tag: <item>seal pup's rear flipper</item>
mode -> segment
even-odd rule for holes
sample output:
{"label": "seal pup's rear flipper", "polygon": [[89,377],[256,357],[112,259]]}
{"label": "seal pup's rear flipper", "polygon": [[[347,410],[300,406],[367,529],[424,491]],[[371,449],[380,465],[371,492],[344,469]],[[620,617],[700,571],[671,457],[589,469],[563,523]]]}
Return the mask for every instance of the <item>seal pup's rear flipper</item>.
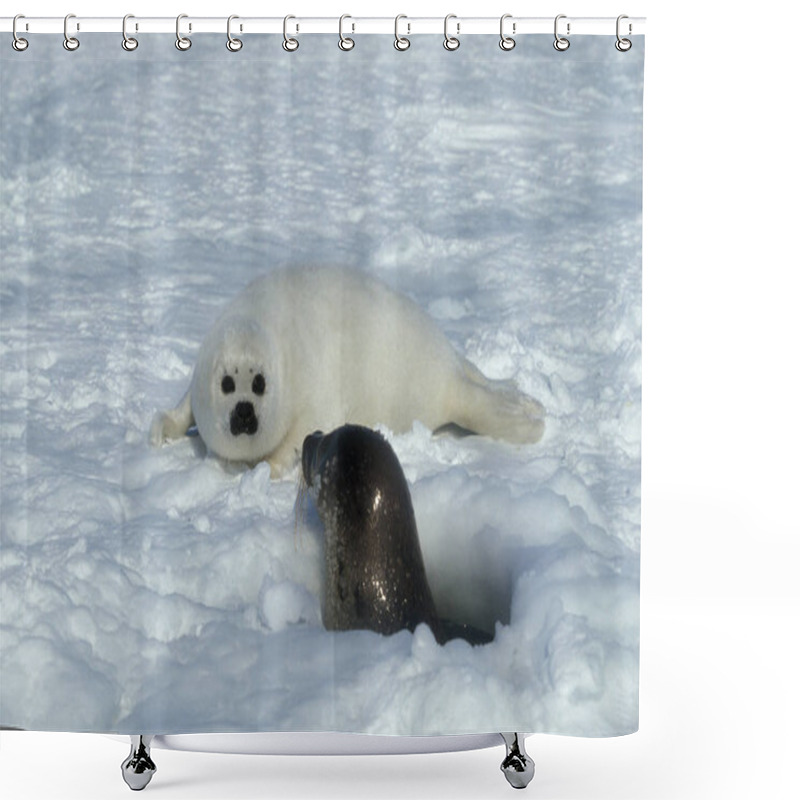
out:
{"label": "seal pup's rear flipper", "polygon": [[462,429],[517,444],[534,444],[542,438],[545,426],[543,404],[519,390],[511,381],[490,380],[468,361],[464,360],[462,364],[463,375],[455,390],[453,423]]}

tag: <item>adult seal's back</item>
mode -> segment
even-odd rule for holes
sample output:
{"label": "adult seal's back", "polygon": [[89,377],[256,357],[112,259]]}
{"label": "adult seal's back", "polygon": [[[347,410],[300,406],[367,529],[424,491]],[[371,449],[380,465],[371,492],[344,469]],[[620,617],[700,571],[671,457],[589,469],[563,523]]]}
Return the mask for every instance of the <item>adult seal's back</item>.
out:
{"label": "adult seal's back", "polygon": [[224,459],[249,463],[269,460],[272,477],[282,477],[296,465],[305,436],[316,430],[331,430],[347,422],[374,427],[381,423],[396,432],[407,431],[417,420],[433,431],[451,424],[472,432],[516,443],[536,443],[544,431],[543,406],[506,382],[490,380],[454,349],[432,320],[415,302],[362,272],[334,267],[302,267],[276,270],[254,281],[224,309],[201,345],[189,390],[176,408],[157,414],[150,429],[153,445],[183,436],[194,423],[208,449]]}
{"label": "adult seal's back", "polygon": [[379,433],[361,426],[346,425],[326,435],[318,431],[304,440],[302,456],[303,477],[314,500],[325,531],[325,589],[323,601],[323,625],[330,630],[368,629],[387,635],[406,629],[414,630],[421,623],[428,624],[439,642],[443,637],[425,571],[409,489],[399,462],[392,448]]}

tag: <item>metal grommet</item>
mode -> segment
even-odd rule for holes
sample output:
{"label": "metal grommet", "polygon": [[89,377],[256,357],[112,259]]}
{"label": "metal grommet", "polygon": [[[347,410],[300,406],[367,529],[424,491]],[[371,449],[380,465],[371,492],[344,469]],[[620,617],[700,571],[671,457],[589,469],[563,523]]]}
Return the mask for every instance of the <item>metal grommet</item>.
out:
{"label": "metal grommet", "polygon": [[[504,29],[505,20],[513,18],[511,14],[504,14],[500,20],[500,40],[499,45],[502,50],[507,51],[513,50],[516,44],[515,39],[505,34]],[[516,25],[515,22],[512,26],[512,32],[516,34]]]}
{"label": "metal grommet", "polygon": [[[411,44],[410,39],[399,35],[399,21],[402,19],[407,19],[407,15],[398,15],[395,19],[395,37],[394,46],[397,51],[404,51],[409,49]],[[407,27],[410,35],[410,23]]]}
{"label": "metal grommet", "polygon": [[[448,30],[449,23],[450,19],[457,19],[456,14],[449,14],[445,17],[444,24],[444,36],[443,47],[449,51],[454,51],[458,49],[460,45],[460,40],[455,36],[450,36]],[[457,23],[456,30],[457,34],[460,30],[460,23]]]}
{"label": "metal grommet", "polygon": [[122,41],[121,45],[123,49],[129,52],[136,50],[139,44],[138,39],[128,36],[127,31],[127,21],[134,18],[133,14],[128,14],[123,17],[122,26]]}
{"label": "metal grommet", "polygon": [[180,30],[180,24],[182,19],[188,18],[188,14],[179,14],[176,20],[176,38],[175,47],[181,51],[186,51],[192,46],[192,42],[190,38],[182,36]]}
{"label": "metal grommet", "polygon": [[[621,38],[620,33],[620,24],[623,19],[629,19],[628,15],[621,15],[617,18],[616,25],[616,37],[615,48],[621,52],[626,52],[630,50],[632,46],[631,40],[626,38]],[[629,22],[628,29],[629,36],[632,32],[632,26]]]}
{"label": "metal grommet", "polygon": [[283,29],[283,38],[284,40],[282,44],[282,48],[288,52],[292,52],[298,49],[299,45],[299,40],[288,36],[288,21],[296,18],[292,15],[288,15],[284,18]]}
{"label": "metal grommet", "polygon": [[352,19],[351,15],[345,14],[340,17],[339,24],[339,39],[338,46],[343,51],[349,51],[353,49],[355,45],[353,38],[345,37],[343,33],[343,24],[345,19]]}
{"label": "metal grommet", "polygon": [[[559,20],[568,18],[565,14],[556,15],[554,26],[554,36],[555,34],[554,48],[560,52],[566,51],[570,47],[570,42],[568,38],[559,36],[558,28]],[[568,21],[567,26],[567,33],[569,36],[570,30],[570,24]]]}
{"label": "metal grommet", "polygon": [[232,15],[228,17],[227,28],[227,38],[226,47],[231,52],[237,52],[242,49],[243,45],[242,40],[232,36],[231,29],[231,24],[234,19],[239,19],[238,15]]}
{"label": "metal grommet", "polygon": [[20,37],[17,32],[17,23],[19,19],[25,19],[24,15],[19,14],[13,18],[12,29],[13,40],[12,41],[12,47],[18,52],[23,52],[28,48],[29,44],[28,40]]}
{"label": "metal grommet", "polygon": [[67,14],[64,21],[64,38],[63,47],[70,52],[77,50],[80,45],[79,40],[75,37],[70,36],[68,32],[68,24],[70,19],[76,18],[76,14]]}

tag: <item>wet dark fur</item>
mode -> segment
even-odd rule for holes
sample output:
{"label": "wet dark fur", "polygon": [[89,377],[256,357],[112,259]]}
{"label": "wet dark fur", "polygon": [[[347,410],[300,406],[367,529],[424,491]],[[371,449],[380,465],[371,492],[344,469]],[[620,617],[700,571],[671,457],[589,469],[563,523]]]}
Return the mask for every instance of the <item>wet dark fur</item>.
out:
{"label": "wet dark fur", "polygon": [[305,439],[302,459],[303,473],[325,528],[326,544],[326,593],[324,613],[325,626],[334,629],[368,629],[390,635],[405,628],[412,630],[420,623],[426,623],[438,635],[439,624],[424,567],[410,494],[402,469],[391,447],[379,433],[361,426],[345,425],[329,434],[315,433]]}
{"label": "wet dark fur", "polygon": [[410,493],[401,465],[388,442],[376,431],[358,425],[345,425],[326,435],[318,431],[305,438],[302,455],[303,476],[325,528],[325,597],[323,603],[323,620],[326,628],[334,630],[367,629],[387,635],[425,623],[430,627],[439,644],[457,636],[479,644],[490,641],[489,635],[462,625],[441,622],[437,614],[425,571]]}

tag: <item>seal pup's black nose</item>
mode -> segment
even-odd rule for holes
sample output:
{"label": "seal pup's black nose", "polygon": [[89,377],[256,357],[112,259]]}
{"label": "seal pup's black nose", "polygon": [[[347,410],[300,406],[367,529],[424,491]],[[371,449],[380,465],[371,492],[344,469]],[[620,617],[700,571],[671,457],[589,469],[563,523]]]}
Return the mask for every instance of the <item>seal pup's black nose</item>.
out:
{"label": "seal pup's black nose", "polygon": [[231,433],[235,436],[242,434],[253,435],[258,431],[258,421],[253,404],[248,401],[239,401],[231,413],[230,420],[230,425]]}

